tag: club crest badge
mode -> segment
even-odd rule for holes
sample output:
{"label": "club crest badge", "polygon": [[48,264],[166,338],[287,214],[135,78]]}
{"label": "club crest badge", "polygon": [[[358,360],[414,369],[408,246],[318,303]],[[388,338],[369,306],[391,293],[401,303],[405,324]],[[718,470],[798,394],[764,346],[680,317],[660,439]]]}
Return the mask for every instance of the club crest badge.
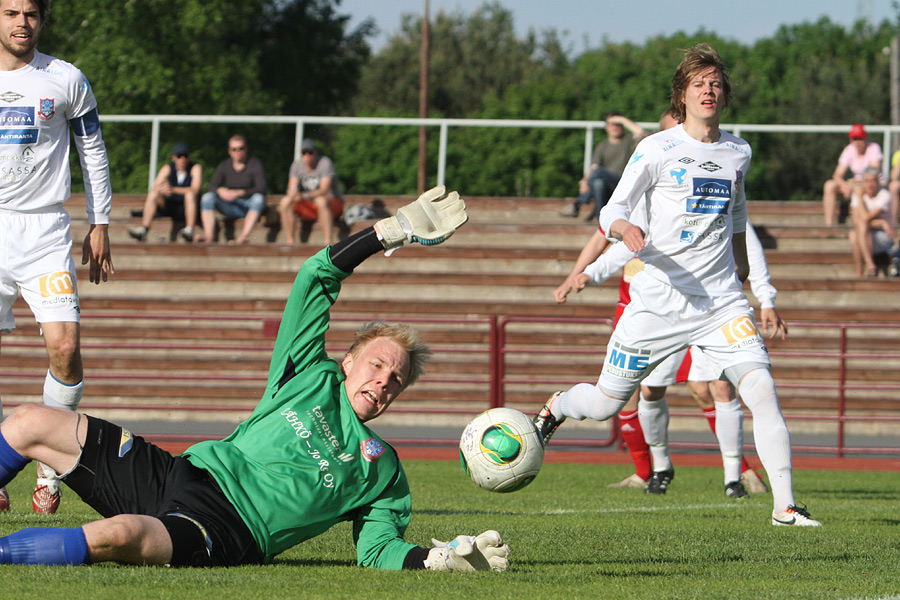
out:
{"label": "club crest badge", "polygon": [[379,441],[374,438],[369,438],[369,439],[361,443],[361,449],[363,458],[368,462],[372,462],[380,456],[385,450],[383,445]]}
{"label": "club crest badge", "polygon": [[38,115],[42,120],[49,120],[54,116],[55,112],[55,99],[40,99]]}

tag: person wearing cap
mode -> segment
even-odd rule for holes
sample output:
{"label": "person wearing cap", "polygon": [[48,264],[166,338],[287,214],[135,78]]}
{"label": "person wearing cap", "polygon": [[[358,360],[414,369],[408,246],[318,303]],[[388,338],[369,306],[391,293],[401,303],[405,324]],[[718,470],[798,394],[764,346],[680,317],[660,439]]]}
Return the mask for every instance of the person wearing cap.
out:
{"label": "person wearing cap", "polygon": [[180,230],[179,236],[187,242],[192,242],[194,238],[194,228],[197,223],[198,203],[202,181],[202,165],[190,161],[190,149],[187,143],[179,142],[174,145],[171,162],[161,168],[147,196],[143,210],[141,226],[129,228],[129,236],[142,243],[147,240],[152,221],[157,213],[169,216],[176,220],[184,219],[185,227]]}
{"label": "person wearing cap", "polygon": [[278,203],[286,244],[294,244],[295,215],[301,220],[301,242],[306,242],[312,223],[318,220],[321,224],[324,237],[324,246],[332,245],[335,225],[346,227],[339,219],[343,212],[343,201],[340,183],[332,160],[328,157],[319,154],[314,140],[307,138],[301,142],[301,156],[293,162],[290,168],[287,192]]}
{"label": "person wearing cap", "polygon": [[[881,148],[877,143],[867,141],[867,135],[863,124],[856,124],[851,127],[849,134],[850,143],[845,147],[840,156],[832,178],[825,182],[824,187],[823,198],[825,225],[829,226],[833,225],[839,195],[845,200],[850,200],[861,184],[863,174],[867,167],[880,167],[883,156]],[[847,218],[842,210],[837,222],[843,224]],[[849,172],[851,176],[849,180],[845,178]]]}

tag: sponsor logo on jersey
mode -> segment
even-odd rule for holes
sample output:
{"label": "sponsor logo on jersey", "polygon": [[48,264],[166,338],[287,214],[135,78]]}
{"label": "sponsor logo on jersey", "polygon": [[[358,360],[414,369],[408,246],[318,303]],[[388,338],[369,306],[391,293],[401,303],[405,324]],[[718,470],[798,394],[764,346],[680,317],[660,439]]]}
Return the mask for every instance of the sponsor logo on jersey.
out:
{"label": "sponsor logo on jersey", "polygon": [[744,178],[743,172],[740,170],[736,170],[735,179],[735,185],[740,184],[743,180],[743,176]]}
{"label": "sponsor logo on jersey", "polygon": [[721,167],[715,163],[710,161],[705,162],[705,163],[698,165],[701,168],[710,172],[713,172],[721,169]]}
{"label": "sponsor logo on jersey", "polygon": [[71,295],[75,293],[74,277],[69,272],[64,271],[47,274],[39,278],[39,287],[41,296],[45,298],[53,296],[66,295]]}
{"label": "sponsor logo on jersey", "polygon": [[694,162],[695,162],[695,160],[689,157],[686,156],[679,159],[678,162],[685,164],[690,164]]}
{"label": "sponsor logo on jersey", "polygon": [[643,158],[644,154],[640,153],[634,152],[629,161],[628,166],[634,165],[636,163],[641,159]]}
{"label": "sponsor logo on jersey", "polygon": [[131,449],[133,445],[133,438],[132,433],[122,427],[119,446],[118,457],[121,458],[125,456]]}
{"label": "sponsor logo on jersey", "polygon": [[728,343],[733,344],[753,338],[757,341],[760,336],[755,323],[749,316],[744,315],[734,319],[720,328]]}
{"label": "sponsor logo on jersey", "polygon": [[731,198],[731,181],[727,179],[713,178],[693,177],[693,195],[706,197]]}
{"label": "sponsor logo on jersey", "polygon": [[40,99],[39,106],[38,117],[44,120],[49,120],[54,116],[55,112],[55,99]]}
{"label": "sponsor logo on jersey", "polygon": [[23,95],[13,91],[7,91],[0,95],[0,100],[5,101],[3,102],[11,103],[15,102],[24,97]]}
{"label": "sponsor logo on jersey", "polygon": [[0,144],[18,145],[29,144],[36,144],[38,139],[38,128],[25,128],[23,129],[12,129],[0,130]]}
{"label": "sponsor logo on jersey", "polygon": [[350,462],[356,458],[352,455],[348,453],[342,453],[337,456],[337,458],[343,462]]}
{"label": "sponsor logo on jersey", "polygon": [[[328,422],[323,411],[321,406],[317,405],[312,410],[311,414],[308,412],[313,419],[313,423],[321,437],[330,447],[337,451],[341,451],[341,445]],[[330,454],[334,455],[333,451],[329,450]]]}
{"label": "sponsor logo on jersey", "polygon": [[684,140],[674,139],[671,138],[666,140],[662,149],[663,152],[666,152],[684,143]]}
{"label": "sponsor logo on jersey", "polygon": [[695,237],[695,233],[693,231],[683,230],[681,233],[680,240],[681,242],[690,244],[694,242]]}
{"label": "sponsor logo on jersey", "polygon": [[19,126],[31,126],[35,124],[33,107],[23,107],[12,106],[8,107],[0,107],[0,127]]}
{"label": "sponsor logo on jersey", "polygon": [[55,77],[62,77],[64,74],[62,70],[53,66],[53,62],[52,61],[44,65],[40,65],[34,68],[38,71]]}
{"label": "sponsor logo on jersey", "polygon": [[372,462],[380,456],[384,452],[385,448],[379,441],[374,438],[369,438],[369,439],[361,443],[361,449],[363,458],[368,462]]}
{"label": "sponsor logo on jersey", "polygon": [[31,146],[27,147],[20,153],[11,152],[11,153],[0,154],[0,162],[5,162],[10,161],[30,163],[34,162],[35,157],[34,156],[35,152]]}
{"label": "sponsor logo on jersey", "polygon": [[686,212],[696,214],[724,214],[727,210],[729,199],[707,198],[688,197],[686,201]]}
{"label": "sponsor logo on jersey", "polygon": [[650,357],[650,350],[633,348],[624,345],[615,341],[604,366],[604,371],[617,376],[632,379],[636,378],[648,366]]}
{"label": "sponsor logo on jersey", "polygon": [[677,169],[670,170],[670,175],[677,184],[683,184],[685,177],[686,173],[686,169],[682,168]]}
{"label": "sponsor logo on jersey", "polygon": [[736,151],[745,156],[749,154],[749,152],[747,148],[730,141],[725,142],[725,144],[728,147]]}

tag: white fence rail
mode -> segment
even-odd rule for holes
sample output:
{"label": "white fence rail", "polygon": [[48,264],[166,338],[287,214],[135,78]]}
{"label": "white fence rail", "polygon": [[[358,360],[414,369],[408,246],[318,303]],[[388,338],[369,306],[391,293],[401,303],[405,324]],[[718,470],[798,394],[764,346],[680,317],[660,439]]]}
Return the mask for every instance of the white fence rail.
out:
{"label": "white fence rail", "polygon": [[[440,130],[437,185],[445,184],[447,148],[450,127],[481,127],[581,129],[585,131],[584,156],[584,169],[589,168],[594,141],[594,130],[605,128],[605,121],[504,120],[484,119],[436,119],[314,116],[198,115],[101,115],[101,122],[146,123],[151,124],[151,145],[149,153],[148,189],[154,181],[158,166],[160,124],[165,123],[232,123],[295,124],[294,158],[298,158],[306,124],[327,125],[357,125],[435,127]],[[776,125],[754,124],[721,124],[722,128],[739,136],[747,132],[784,133],[829,133],[848,134],[851,125]],[[884,150],[883,173],[890,173],[891,139],[900,139],[900,125],[865,125],[871,139],[876,133],[882,136],[881,146]],[[640,122],[641,126],[649,130],[656,129],[657,123]]]}

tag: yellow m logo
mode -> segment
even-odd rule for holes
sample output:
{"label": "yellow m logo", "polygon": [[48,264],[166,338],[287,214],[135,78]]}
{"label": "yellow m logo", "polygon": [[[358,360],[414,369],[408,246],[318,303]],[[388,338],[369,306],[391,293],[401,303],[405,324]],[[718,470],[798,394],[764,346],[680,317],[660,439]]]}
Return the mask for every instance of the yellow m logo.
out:
{"label": "yellow m logo", "polygon": [[735,319],[720,328],[728,343],[731,344],[743,339],[754,336],[759,335],[755,323],[747,316],[743,316]]}
{"label": "yellow m logo", "polygon": [[40,291],[42,297],[48,297],[56,295],[75,294],[74,280],[73,276],[68,272],[55,272],[41,277],[39,281]]}

